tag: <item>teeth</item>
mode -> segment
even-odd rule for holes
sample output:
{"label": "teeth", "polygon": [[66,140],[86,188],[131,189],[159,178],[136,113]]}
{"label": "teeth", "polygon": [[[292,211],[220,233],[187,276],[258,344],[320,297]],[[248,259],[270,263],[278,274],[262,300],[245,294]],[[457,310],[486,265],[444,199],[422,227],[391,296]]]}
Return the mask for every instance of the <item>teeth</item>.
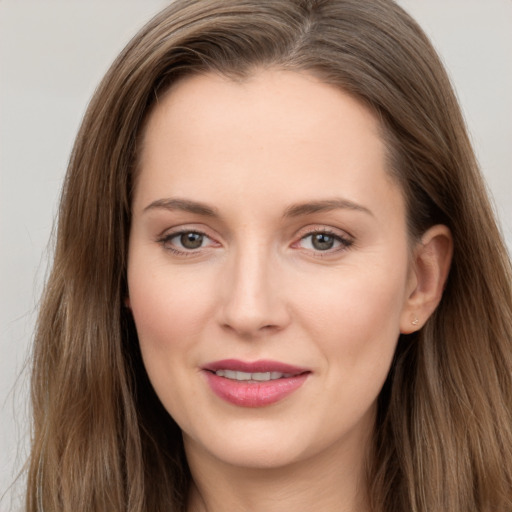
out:
{"label": "teeth", "polygon": [[[262,373],[253,373],[252,376],[252,380],[261,381],[266,381],[271,380],[271,372],[266,372]],[[278,377],[274,377],[276,378],[280,378],[280,376]]]}
{"label": "teeth", "polygon": [[228,370],[219,370],[215,372],[217,376],[223,377],[234,380],[243,381],[257,381],[262,382],[284,378],[290,377],[293,375],[279,372],[259,372],[251,373],[238,371]]}

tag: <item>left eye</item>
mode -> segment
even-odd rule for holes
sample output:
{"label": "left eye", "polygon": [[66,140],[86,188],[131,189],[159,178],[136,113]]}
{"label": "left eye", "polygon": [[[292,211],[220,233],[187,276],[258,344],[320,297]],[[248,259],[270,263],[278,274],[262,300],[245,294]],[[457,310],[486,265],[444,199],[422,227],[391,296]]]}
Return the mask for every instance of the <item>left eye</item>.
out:
{"label": "left eye", "polygon": [[338,248],[342,246],[348,246],[351,244],[346,240],[345,240],[340,237],[328,232],[315,232],[302,237],[299,244],[302,248],[318,251],[327,251]]}

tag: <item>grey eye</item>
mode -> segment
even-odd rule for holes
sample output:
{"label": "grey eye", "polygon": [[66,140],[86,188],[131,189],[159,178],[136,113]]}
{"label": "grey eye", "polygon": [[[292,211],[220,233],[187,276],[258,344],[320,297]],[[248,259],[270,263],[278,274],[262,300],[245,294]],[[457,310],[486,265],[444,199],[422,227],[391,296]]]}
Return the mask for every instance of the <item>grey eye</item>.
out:
{"label": "grey eye", "polygon": [[333,248],[336,240],[335,237],[326,233],[316,233],[311,236],[311,244],[313,248],[317,250],[322,251],[328,250]]}
{"label": "grey eye", "polygon": [[205,238],[202,234],[194,232],[186,232],[179,235],[179,241],[183,248],[190,249],[196,249],[201,247]]}
{"label": "grey eye", "polygon": [[335,252],[340,249],[349,247],[353,244],[351,240],[343,238],[342,236],[334,234],[328,231],[320,231],[316,232],[313,232],[301,238],[301,239],[298,245],[302,248],[315,252]]}

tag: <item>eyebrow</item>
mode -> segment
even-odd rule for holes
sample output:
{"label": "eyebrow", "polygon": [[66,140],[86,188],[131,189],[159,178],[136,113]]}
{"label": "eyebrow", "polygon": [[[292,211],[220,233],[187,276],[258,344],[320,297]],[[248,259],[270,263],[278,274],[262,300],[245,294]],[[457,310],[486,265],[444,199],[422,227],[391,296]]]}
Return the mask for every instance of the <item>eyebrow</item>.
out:
{"label": "eyebrow", "polygon": [[350,200],[338,198],[331,199],[295,204],[290,206],[285,210],[284,217],[295,217],[317,213],[330,211],[338,209],[347,209],[362,212],[373,216],[373,213],[367,208]]}
{"label": "eyebrow", "polygon": [[[295,204],[288,206],[283,215],[284,218],[290,218],[314,214],[314,213],[325,212],[340,209],[347,209],[355,211],[359,211],[373,216],[373,214],[368,208],[347,199],[336,198]],[[177,210],[209,217],[215,217],[219,216],[218,211],[214,208],[204,203],[185,199],[169,198],[164,198],[154,201],[144,208],[144,212],[156,209],[162,209],[172,211]]]}
{"label": "eyebrow", "polygon": [[200,215],[211,217],[219,216],[217,210],[203,203],[184,199],[178,199],[167,198],[154,201],[144,208],[144,212],[155,209],[162,209],[171,211],[178,210]]}

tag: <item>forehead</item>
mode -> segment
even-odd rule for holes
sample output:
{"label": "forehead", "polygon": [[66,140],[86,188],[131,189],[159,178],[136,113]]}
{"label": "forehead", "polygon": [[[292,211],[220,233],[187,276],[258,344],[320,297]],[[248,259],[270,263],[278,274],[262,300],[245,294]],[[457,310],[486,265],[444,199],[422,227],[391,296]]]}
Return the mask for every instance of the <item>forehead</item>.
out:
{"label": "forehead", "polygon": [[[250,143],[259,128],[268,129],[269,123],[273,123],[272,137],[284,136],[291,143],[297,138],[312,140],[314,128],[324,128],[315,142],[329,131],[334,135],[339,134],[338,143],[343,143],[344,133],[340,131],[339,117],[351,116],[350,121],[354,127],[360,126],[380,140],[381,127],[373,113],[362,103],[338,88],[322,81],[311,73],[273,69],[263,69],[252,73],[242,79],[233,79],[214,73],[196,74],[179,79],[158,98],[151,112],[142,137],[144,143],[166,124],[169,128],[171,120],[177,121],[182,129],[195,128],[197,139],[204,134],[212,135],[212,128],[219,132],[224,128],[230,129],[236,124],[241,138]],[[286,130],[280,129],[286,124]]]}
{"label": "forehead", "polygon": [[386,148],[382,140],[380,123],[367,107],[347,94],[309,74],[275,70],[262,70],[241,81],[236,81],[214,74],[196,75],[179,80],[160,98],[149,117],[142,139],[138,196],[156,194],[156,189],[162,186],[174,195],[194,194],[207,201],[213,191],[245,195],[259,191],[268,199],[274,195],[280,200],[293,202],[310,199],[307,195],[327,196],[341,194],[354,201],[383,192],[381,184],[394,186],[386,167]]}

